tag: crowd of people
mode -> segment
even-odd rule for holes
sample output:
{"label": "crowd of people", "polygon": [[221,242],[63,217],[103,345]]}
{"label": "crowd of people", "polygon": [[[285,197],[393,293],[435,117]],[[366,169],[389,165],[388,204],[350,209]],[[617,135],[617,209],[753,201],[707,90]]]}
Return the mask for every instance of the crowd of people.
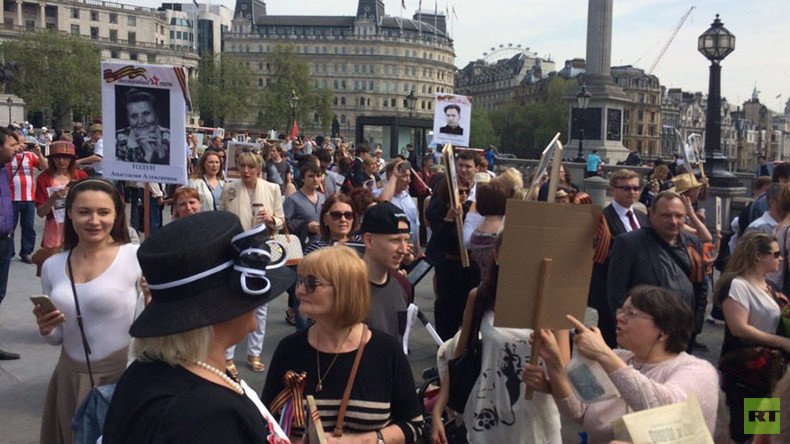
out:
{"label": "crowd of people", "polygon": [[[608,174],[611,198],[600,219],[588,305],[599,313],[595,327],[569,316],[567,329],[537,330],[494,327],[500,252],[507,199],[555,200],[556,204],[591,204],[562,166],[555,197],[543,177],[538,191],[529,196],[521,172],[508,167],[493,173],[494,151],[459,150],[453,160],[457,177],[448,176],[436,151],[420,155],[413,145],[386,161],[380,148],[320,137],[259,141],[258,147],[234,154],[239,181],[225,178],[226,140],[216,136],[201,148],[193,134],[188,135],[189,184],[152,190],[150,230],[142,244],[141,185],[103,180],[101,123],[92,123],[86,136],[82,126],[46,141],[47,152],[20,132],[0,127],[0,251],[0,296],[5,294],[17,220],[22,225],[21,261],[38,264],[43,290],[55,306],[35,305],[34,314],[42,338],[62,350],[47,391],[40,435],[41,442],[72,443],[71,421],[81,401],[94,386],[116,384],[103,429],[103,442],[267,442],[269,434],[303,439],[310,422],[304,413],[306,396],[313,396],[329,442],[409,443],[418,441],[560,443],[563,422],[578,421],[592,443],[615,440],[614,421],[622,415],[696,398],[709,433],[716,433],[720,387],[730,416],[729,438],[744,443],[742,397],[768,397],[781,382],[790,345],[780,319],[790,281],[786,259],[790,245],[790,164],[771,165],[772,178],[754,181],[763,189],[733,223],[732,238],[708,231],[700,201],[707,199],[707,178],[658,164],[647,178],[625,167]],[[433,405],[418,398],[413,373],[401,344],[414,289],[406,273],[424,260],[433,265],[434,321],[442,344],[437,355],[440,389]],[[620,396],[596,403],[580,399],[567,375],[572,352],[600,364]],[[269,357],[262,354],[270,300],[288,293],[287,321],[296,326]],[[707,346],[696,339],[704,326],[711,292],[714,321],[726,325],[719,369],[691,353]],[[451,365],[474,350],[479,346],[480,373],[460,404]],[[779,363],[757,379],[737,365],[762,357]],[[238,361],[254,372],[267,372],[264,387],[251,387],[239,377]],[[36,250],[32,215],[46,219],[40,249]],[[283,239],[297,239],[298,259],[289,261]],[[601,158],[591,158],[585,167],[587,175],[601,175]],[[528,364],[535,338],[540,337],[540,365]],[[246,356],[236,360],[235,346],[246,339]],[[713,287],[713,264],[723,272]],[[463,249],[472,257],[470,266],[464,266]],[[15,353],[2,352],[2,360],[19,358]],[[461,200],[456,206],[450,194],[456,189]],[[170,203],[171,218],[161,217]]]}

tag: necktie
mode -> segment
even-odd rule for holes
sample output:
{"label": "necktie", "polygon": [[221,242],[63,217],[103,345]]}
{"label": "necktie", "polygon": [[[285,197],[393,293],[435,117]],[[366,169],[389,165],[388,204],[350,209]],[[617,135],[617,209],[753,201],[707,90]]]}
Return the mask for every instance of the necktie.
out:
{"label": "necktie", "polygon": [[637,230],[640,228],[636,220],[632,211],[630,210],[629,209],[626,213],[627,218],[628,217],[630,224],[631,230]]}

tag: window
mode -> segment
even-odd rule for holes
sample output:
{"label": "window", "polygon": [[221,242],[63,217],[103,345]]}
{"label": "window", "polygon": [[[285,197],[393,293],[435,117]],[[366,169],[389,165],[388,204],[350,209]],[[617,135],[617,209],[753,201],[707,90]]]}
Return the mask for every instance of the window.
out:
{"label": "window", "polygon": [[637,126],[637,135],[641,136],[644,133],[643,128],[643,124],[642,126],[641,124]]}
{"label": "window", "polygon": [[33,20],[26,20],[25,22],[25,26],[27,31],[34,31],[35,29],[35,21]]}
{"label": "window", "polygon": [[136,32],[128,32],[128,37],[127,39],[129,44],[135,44],[136,42]]}
{"label": "window", "polygon": [[118,38],[118,31],[116,30],[113,29],[109,30],[109,39],[113,42],[117,42]]}
{"label": "window", "polygon": [[641,110],[639,110],[638,113],[638,121],[643,121],[644,116],[644,112]]}
{"label": "window", "polygon": [[340,100],[340,104],[344,106],[345,104],[346,106],[346,100],[345,96],[341,96]]}
{"label": "window", "polygon": [[148,62],[151,63],[155,63],[156,61],[156,55],[154,54],[148,54],[147,57]]}
{"label": "window", "polygon": [[171,30],[169,34],[170,34],[170,38],[171,40],[175,39],[175,31]]}
{"label": "window", "polygon": [[342,123],[346,123],[346,115],[342,114],[344,115],[341,115],[341,117],[340,122]]}
{"label": "window", "polygon": [[136,26],[136,16],[129,15],[127,19],[127,22],[128,26]]}
{"label": "window", "polygon": [[119,52],[114,50],[112,51],[111,52],[111,58],[116,59],[120,58],[119,57]]}
{"label": "window", "polygon": [[130,53],[130,60],[134,60],[134,61],[138,60],[138,54],[136,53]]}
{"label": "window", "polygon": [[365,99],[364,97],[360,97],[359,105],[361,106],[365,106]]}
{"label": "window", "polygon": [[72,24],[71,27],[71,35],[74,36],[79,36],[80,34],[80,29],[79,25]]}
{"label": "window", "polygon": [[98,21],[99,19],[99,15],[98,11],[90,11],[90,17],[91,21]]}
{"label": "window", "polygon": [[109,16],[109,23],[113,24],[117,24],[118,22],[118,17],[117,13],[110,13]]}
{"label": "window", "polygon": [[77,8],[72,8],[71,11],[71,18],[75,19],[79,19],[80,15],[80,10]]}
{"label": "window", "polygon": [[94,40],[99,38],[99,28],[97,27],[91,27],[90,30],[90,35],[91,39],[95,39]]}
{"label": "window", "polygon": [[262,78],[258,78],[258,86],[263,86],[263,80]]}

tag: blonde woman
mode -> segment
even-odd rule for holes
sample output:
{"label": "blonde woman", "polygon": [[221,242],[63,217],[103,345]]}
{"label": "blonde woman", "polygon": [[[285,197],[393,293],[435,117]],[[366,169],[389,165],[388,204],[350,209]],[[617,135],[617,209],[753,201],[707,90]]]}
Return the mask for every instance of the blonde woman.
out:
{"label": "blonde woman", "polygon": [[[272,231],[278,231],[284,224],[284,213],[282,199],[279,186],[264,180],[260,177],[263,165],[263,158],[256,152],[243,152],[238,156],[237,165],[242,180],[236,182],[232,182],[225,185],[220,201],[220,210],[228,211],[238,216],[245,232],[257,226],[262,230],[268,229]],[[247,336],[247,364],[256,374],[265,371],[265,366],[260,357],[263,346],[267,315],[267,305],[263,304],[256,310],[257,328]],[[226,351],[226,367],[231,374],[237,373],[234,361],[235,346],[231,346]]]}

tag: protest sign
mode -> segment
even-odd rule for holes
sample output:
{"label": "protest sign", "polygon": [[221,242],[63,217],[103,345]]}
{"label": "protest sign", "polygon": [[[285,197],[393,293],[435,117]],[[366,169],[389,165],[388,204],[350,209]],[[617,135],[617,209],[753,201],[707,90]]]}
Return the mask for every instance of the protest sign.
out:
{"label": "protest sign", "polygon": [[[452,144],[446,144],[442,151],[442,160],[446,174],[446,181],[448,188],[451,209],[463,204],[460,200],[458,188],[458,178],[456,168],[454,150]],[[459,245],[459,251],[462,265],[465,269],[470,266],[469,256],[463,241],[463,215],[460,214],[455,217],[455,225],[457,237]]]}
{"label": "protest sign", "polygon": [[651,444],[655,443],[670,444],[710,444],[714,443],[697,400],[693,394],[688,396],[687,401],[627,414],[613,422],[613,429],[617,439],[637,444]]}
{"label": "protest sign", "polygon": [[102,62],[103,79],[102,86],[102,108],[104,132],[103,141],[103,175],[108,179],[177,184],[185,184],[187,180],[186,157],[186,111],[189,105],[189,97],[185,68],[161,65],[148,65],[113,62]]}
{"label": "protest sign", "polygon": [[717,232],[720,232],[722,228],[722,202],[721,197],[716,196],[715,199],[715,228]]}
{"label": "protest sign", "polygon": [[468,147],[469,145],[471,114],[471,98],[463,95],[445,94],[436,94],[434,98],[434,111],[433,134],[432,144],[451,144],[455,146]]}
{"label": "protest sign", "polygon": [[[570,325],[564,315],[570,314],[579,319],[584,318],[592,269],[596,232],[601,211],[600,207],[589,205],[564,205],[511,199],[507,202],[505,223],[500,254],[495,324],[499,327],[567,329]],[[550,273],[544,273],[543,291],[546,302],[539,307],[539,292],[541,281],[541,267],[548,268],[543,260],[550,260]],[[539,323],[537,314],[542,311],[542,315]]]}
{"label": "protest sign", "polygon": [[240,154],[246,152],[259,152],[260,146],[255,143],[229,141],[228,143],[226,160],[225,165],[225,174],[226,180],[232,181],[236,181],[241,179],[238,162]]}
{"label": "protest sign", "polygon": [[527,195],[529,199],[537,192],[540,186],[543,176],[548,169],[549,164],[551,160],[555,155],[554,151],[557,147],[557,143],[561,133],[558,132],[546,147],[542,153],[541,157],[528,188]]}

